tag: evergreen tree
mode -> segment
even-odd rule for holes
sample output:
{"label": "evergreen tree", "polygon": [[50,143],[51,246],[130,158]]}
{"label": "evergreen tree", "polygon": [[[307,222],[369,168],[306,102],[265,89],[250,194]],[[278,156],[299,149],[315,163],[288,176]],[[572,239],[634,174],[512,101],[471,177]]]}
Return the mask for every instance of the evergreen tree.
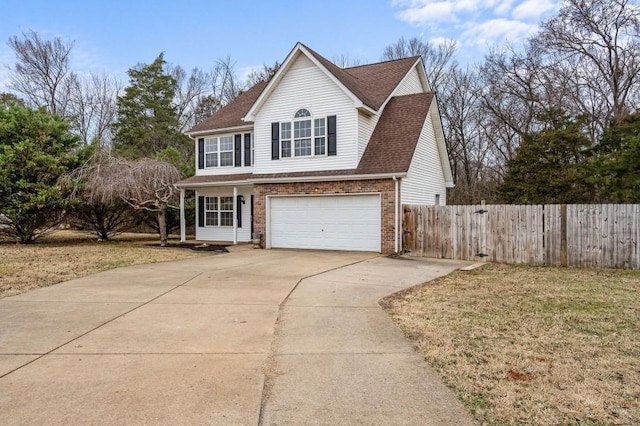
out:
{"label": "evergreen tree", "polygon": [[508,169],[499,191],[508,203],[524,204],[582,203],[591,201],[594,195],[585,181],[588,173],[587,158],[589,140],[582,131],[583,119],[571,120],[556,111],[544,120],[551,124],[547,129],[531,134],[525,135],[513,159],[507,162]]}
{"label": "evergreen tree", "polygon": [[177,149],[184,157],[185,161],[189,162],[189,156],[193,155],[190,140],[179,131],[179,115],[174,100],[177,88],[177,82],[172,76],[165,72],[166,63],[161,53],[150,65],[142,64],[128,71],[130,80],[123,96],[118,97],[118,118],[114,126],[114,149],[117,154],[126,158],[153,158],[158,152],[170,147]]}
{"label": "evergreen tree", "polygon": [[614,122],[605,131],[592,162],[593,171],[588,180],[596,185],[600,199],[605,202],[624,203],[640,203],[640,111],[628,116],[619,122]]}
{"label": "evergreen tree", "polygon": [[16,104],[5,105],[0,103],[0,212],[2,221],[7,223],[20,243],[29,243],[48,230],[59,224],[66,204],[63,192],[58,182],[59,178],[76,165],[76,153],[74,149],[78,144],[79,138],[70,133],[68,123],[56,115],[52,115],[43,109],[35,110]]}

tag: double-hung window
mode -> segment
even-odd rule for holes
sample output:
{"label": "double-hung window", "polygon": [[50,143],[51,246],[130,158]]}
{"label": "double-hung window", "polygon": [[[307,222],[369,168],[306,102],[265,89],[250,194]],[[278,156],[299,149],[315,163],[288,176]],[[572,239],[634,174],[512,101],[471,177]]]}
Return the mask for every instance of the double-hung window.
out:
{"label": "double-hung window", "polygon": [[233,197],[229,196],[230,197],[205,197],[205,205],[204,209],[205,213],[205,226],[233,226]]}
{"label": "double-hung window", "polygon": [[322,156],[326,155],[326,118],[313,118],[309,110],[305,109],[300,109],[295,114],[292,122],[280,122],[280,136],[281,158],[295,157],[316,156]]}
{"label": "double-hung window", "polygon": [[291,144],[291,122],[281,122],[281,129],[280,133],[281,139],[281,158],[292,157]]}
{"label": "double-hung window", "polygon": [[325,118],[314,119],[314,155],[326,155],[326,122]]}
{"label": "double-hung window", "polygon": [[234,166],[234,145],[233,136],[223,136],[219,137],[205,138],[205,167],[219,167]]}

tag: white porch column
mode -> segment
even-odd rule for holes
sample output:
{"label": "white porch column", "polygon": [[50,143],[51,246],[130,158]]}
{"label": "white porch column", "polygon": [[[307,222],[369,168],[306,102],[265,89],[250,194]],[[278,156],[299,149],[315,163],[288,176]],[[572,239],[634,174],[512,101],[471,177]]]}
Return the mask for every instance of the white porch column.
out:
{"label": "white porch column", "polygon": [[184,207],[185,201],[185,191],[182,187],[180,190],[180,241],[185,243],[186,239],[186,234],[185,211]]}
{"label": "white porch column", "polygon": [[234,186],[233,189],[233,243],[235,246],[238,242],[238,231],[237,210],[237,202],[238,192],[237,187]]}

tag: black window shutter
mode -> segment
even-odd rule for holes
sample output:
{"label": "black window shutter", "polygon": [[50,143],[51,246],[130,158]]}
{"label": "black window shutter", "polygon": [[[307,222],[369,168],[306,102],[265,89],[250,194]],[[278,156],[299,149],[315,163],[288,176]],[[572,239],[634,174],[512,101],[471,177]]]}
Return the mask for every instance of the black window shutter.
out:
{"label": "black window shutter", "polygon": [[245,166],[251,166],[252,162],[251,163],[252,158],[251,141],[251,135],[252,134],[248,133],[244,135],[244,162]]}
{"label": "black window shutter", "polygon": [[240,195],[236,197],[236,209],[237,223],[237,227],[240,228],[242,227],[242,195],[241,197]]}
{"label": "black window shutter", "polygon": [[336,116],[327,116],[327,122],[328,132],[327,130],[328,138],[328,144],[327,153],[329,156],[333,156],[337,155],[337,149],[336,126]]}
{"label": "black window shutter", "polygon": [[274,122],[271,126],[272,126],[272,138],[271,136],[272,142],[272,160],[278,160],[279,158],[280,145],[279,142],[279,124],[278,122]]}
{"label": "black window shutter", "polygon": [[199,140],[198,138],[198,169],[204,169],[205,167],[205,161],[204,142],[204,138],[200,138]]}
{"label": "black window shutter", "polygon": [[242,165],[242,135],[240,134],[236,134],[235,136],[234,153],[234,166],[237,167],[241,167]]}
{"label": "black window shutter", "polygon": [[198,226],[200,227],[204,227],[205,225],[205,197],[203,196],[199,196],[198,199]]}

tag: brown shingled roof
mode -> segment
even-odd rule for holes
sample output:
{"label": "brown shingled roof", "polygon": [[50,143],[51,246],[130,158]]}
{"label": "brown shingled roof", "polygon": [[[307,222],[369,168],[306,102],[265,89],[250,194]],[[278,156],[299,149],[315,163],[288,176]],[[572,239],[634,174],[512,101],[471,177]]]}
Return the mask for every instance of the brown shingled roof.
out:
{"label": "brown shingled roof", "polygon": [[356,169],[314,171],[266,174],[243,174],[215,176],[195,176],[179,182],[178,186],[184,186],[211,183],[238,181],[253,179],[292,179],[304,177],[360,176],[367,175],[401,173],[406,173],[410,166],[416,146],[434,96],[433,92],[392,97],[386,106],[380,118],[359,164]]}
{"label": "brown shingled roof", "polygon": [[302,45],[330,72],[357,97],[366,105],[376,110],[378,110],[383,103],[388,97],[419,58],[418,56],[347,68],[340,68],[305,45]]}
{"label": "brown shingled roof", "polygon": [[357,97],[366,105],[376,110],[380,108],[383,103],[419,58],[420,57],[412,57],[347,68],[340,68],[308,47],[303,45],[317,60]]}
{"label": "brown shingled roof", "polygon": [[428,92],[394,97],[387,103],[360,161],[357,170],[358,174],[366,174],[407,172],[409,168],[416,146],[431,104],[434,98],[434,92]]}
{"label": "brown shingled roof", "polygon": [[244,174],[220,175],[198,175],[187,178],[180,181],[175,184],[177,186],[182,186],[197,185],[209,183],[228,182],[233,182],[246,180],[254,176],[250,173],[242,173]]}
{"label": "brown shingled roof", "polygon": [[241,126],[249,124],[241,120],[255,102],[266,86],[268,82],[260,82],[253,86],[234,100],[220,109],[215,113],[192,128],[186,133],[191,133],[201,131]]}
{"label": "brown shingled roof", "polygon": [[420,57],[410,57],[402,59],[371,64],[355,67],[345,68],[344,71],[355,77],[362,91],[367,94],[370,103],[365,103],[376,110],[378,110]]}
{"label": "brown shingled roof", "polygon": [[[346,87],[351,92],[366,105],[377,111],[420,57],[413,57],[347,68],[340,68],[305,45],[302,45],[305,49]],[[255,85],[237,98],[191,129],[188,133],[240,126],[249,124],[241,120],[251,108],[266,86],[268,82],[262,82]]]}

